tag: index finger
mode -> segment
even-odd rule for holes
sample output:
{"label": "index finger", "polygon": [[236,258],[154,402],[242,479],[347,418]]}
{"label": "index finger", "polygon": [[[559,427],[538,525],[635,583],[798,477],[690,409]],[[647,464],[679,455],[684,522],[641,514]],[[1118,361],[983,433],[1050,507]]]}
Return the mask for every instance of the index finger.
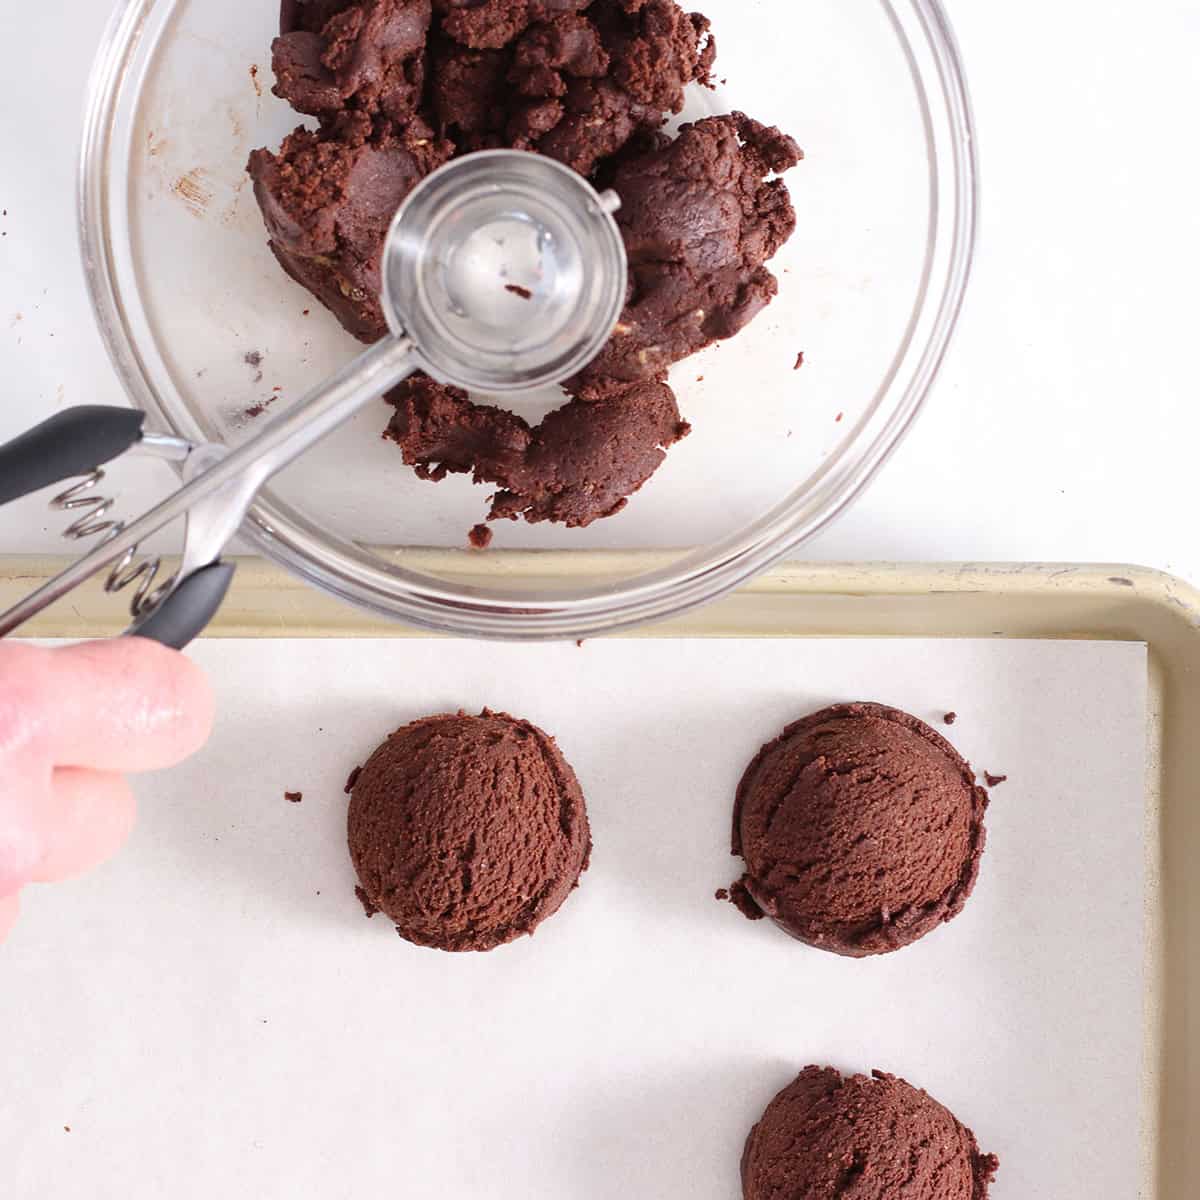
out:
{"label": "index finger", "polygon": [[19,689],[25,704],[31,706],[34,735],[57,767],[81,767],[120,772],[150,770],[173,765],[196,751],[207,740],[213,721],[213,696],[205,674],[183,654],[134,636],[34,652],[37,657],[27,661],[24,684]]}

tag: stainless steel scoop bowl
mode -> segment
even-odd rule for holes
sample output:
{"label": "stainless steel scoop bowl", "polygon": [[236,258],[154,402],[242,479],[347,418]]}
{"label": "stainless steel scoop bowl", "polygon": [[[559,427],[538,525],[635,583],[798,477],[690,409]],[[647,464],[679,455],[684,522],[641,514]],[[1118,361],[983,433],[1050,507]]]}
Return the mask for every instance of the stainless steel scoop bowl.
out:
{"label": "stainless steel scoop bowl", "polygon": [[491,392],[523,391],[564,380],[587,364],[609,338],[625,299],[626,260],[623,242],[611,214],[620,204],[614,192],[599,195],[580,175],[555,161],[520,151],[483,151],[450,162],[415,188],[395,217],[386,246],[383,267],[383,310],[395,338],[411,338],[419,364],[433,376],[469,389]]}

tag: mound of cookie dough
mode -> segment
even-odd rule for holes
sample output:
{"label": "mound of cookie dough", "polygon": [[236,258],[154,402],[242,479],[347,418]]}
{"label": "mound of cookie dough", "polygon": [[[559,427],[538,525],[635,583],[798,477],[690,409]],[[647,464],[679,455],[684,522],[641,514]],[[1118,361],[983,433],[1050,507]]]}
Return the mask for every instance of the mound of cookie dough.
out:
{"label": "mound of cookie dough", "polygon": [[478,716],[440,715],[416,721],[391,734],[354,777],[348,816],[348,844],[359,882],[359,896],[369,914],[380,910],[395,923],[399,935],[416,944],[451,951],[487,951],[532,932],[559,909],[589,864],[591,840],[584,798],[574,773],[552,737],[528,722],[486,710]]}
{"label": "mound of cookie dough", "polygon": [[261,149],[252,153],[249,165],[255,192],[270,238],[270,248],[285,271],[326,305],[348,331],[367,343],[377,341],[388,332],[380,303],[382,253],[387,230],[398,206],[421,178],[453,156],[452,144],[433,138],[432,131],[415,120],[402,127],[358,114],[340,121],[336,138],[300,128],[287,137],[277,155]]}
{"label": "mound of cookie dough", "polygon": [[781,1200],[785,1197],[856,1197],[862,1200],[986,1200],[999,1166],[997,1157],[981,1153],[974,1134],[925,1092],[894,1076],[880,1072],[844,1077],[835,1069],[810,1066],[772,1100],[746,1140],[741,1167],[743,1200]]}
{"label": "mound of cookie dough", "polygon": [[832,706],[792,724],[758,752],[738,785],[733,822],[733,852],[745,859],[745,872],[730,896],[748,917],[769,916],[790,935],[819,948],[855,957],[886,953],[910,944],[960,913],[976,882],[985,840],[986,791],[975,784],[973,771],[946,739],[915,717],[884,705],[861,703]]}
{"label": "mound of cookie dough", "polygon": [[425,73],[425,51],[432,18],[431,0],[283,0],[281,11],[281,32],[272,47],[272,66],[277,81],[273,91],[300,112],[324,118],[338,115],[345,109],[378,114],[402,124],[410,120],[421,105]]}
{"label": "mound of cookie dough", "polygon": [[465,392],[417,376],[394,389],[388,396],[396,411],[384,435],[400,445],[404,459],[424,478],[437,480],[449,473],[471,473],[476,482],[495,484],[500,490],[493,496],[489,520],[522,517],[529,522],[555,521],[580,528],[619,511],[664,461],[666,450],[691,429],[681,418],[673,392],[663,383],[648,379],[594,402],[572,399],[532,429],[518,416],[500,408],[472,403]]}
{"label": "mound of cookie dough", "polygon": [[387,333],[379,300],[382,247],[393,212],[422,178],[455,155],[501,146],[549,155],[623,196],[618,218],[630,264],[630,295],[614,336],[599,358],[567,386],[566,404],[537,427],[427,379],[409,382],[386,397],[397,411],[386,432],[425,479],[462,471],[496,487],[488,519],[548,520],[581,527],[618,512],[664,461],[666,450],[688,431],[666,380],[669,366],[744,327],[774,296],[778,286],[765,265],[795,229],[795,215],[780,175],[802,158],[793,140],[738,113],[685,125],[674,140],[662,132],[668,116],[681,112],[689,83],[709,84],[717,47],[706,18],[669,0],[282,0],[281,31],[272,48],[276,94],[318,121],[317,129],[298,128],[277,151],[256,150],[248,163],[274,254],[287,274],[314,294],[354,336],[369,344]]}
{"label": "mound of cookie dough", "polygon": [[570,386],[588,398],[607,394],[628,382],[659,376],[675,363],[717,341],[734,336],[773,300],[779,284],[765,265],[794,232],[796,219],[783,179],[769,175],[784,172],[799,162],[802,153],[792,139],[739,113],[685,125],[673,142],[659,135],[648,150],[625,157],[615,168],[611,184],[623,200],[616,216],[627,249],[632,293],[609,344]]}

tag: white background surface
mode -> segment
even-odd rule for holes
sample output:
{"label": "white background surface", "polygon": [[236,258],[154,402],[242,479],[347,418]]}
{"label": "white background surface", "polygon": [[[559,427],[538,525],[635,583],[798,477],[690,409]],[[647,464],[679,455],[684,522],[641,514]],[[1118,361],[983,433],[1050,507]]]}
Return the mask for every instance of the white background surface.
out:
{"label": "white background surface", "polygon": [[[192,764],[144,784],[142,817],[131,848],[110,865],[73,884],[27,890],[22,920],[4,954],[0,1007],[0,1145],[5,1195],[18,1200],[208,1200],[215,1196],[527,1200],[734,1200],[742,1140],[767,1101],[807,1062],[897,1071],[945,1102],[1003,1162],[992,1200],[1128,1200],[1137,1194],[1141,1032],[1145,647],[1127,644],[961,642],[880,644],[794,641],[614,641],[552,647],[479,647],[454,642],[206,642],[195,650],[217,681],[222,718],[216,739]],[[980,880],[962,915],[914,946],[878,959],[850,960],[810,949],[712,899],[737,873],[728,849],[732,796],[739,774],[764,738],[819,705],[862,695],[897,704],[935,722],[951,706],[960,716],[949,735],[978,768],[1011,775],[993,794]],[[345,777],[393,727],[420,714],[482,704],[511,708],[556,732],[586,791],[596,850],[581,886],[535,936],[486,955],[450,956],[402,943],[382,918],[363,919],[345,846]]]}
{"label": "white background surface", "polygon": [[[1200,541],[1195,532],[1193,492],[1200,419],[1196,365],[1196,281],[1200,276],[1200,159],[1191,150],[1200,77],[1200,8],[1191,0],[1150,0],[1133,8],[1123,0],[1017,0],[1003,7],[949,0],[974,95],[982,155],[984,222],[977,274],[949,361],[918,427],[864,501],[809,549],[818,558],[1074,560],[1134,561],[1200,580]],[[0,438],[16,434],[37,414],[71,403],[124,403],[92,324],[77,258],[74,234],[74,168],[84,80],[109,5],[43,0],[38,5],[0,4],[0,42],[9,48],[0,96],[0,232],[0,357],[6,401],[0,407]],[[0,550],[59,551],[60,514],[0,518]],[[122,511],[137,511],[140,490],[122,479]]]}

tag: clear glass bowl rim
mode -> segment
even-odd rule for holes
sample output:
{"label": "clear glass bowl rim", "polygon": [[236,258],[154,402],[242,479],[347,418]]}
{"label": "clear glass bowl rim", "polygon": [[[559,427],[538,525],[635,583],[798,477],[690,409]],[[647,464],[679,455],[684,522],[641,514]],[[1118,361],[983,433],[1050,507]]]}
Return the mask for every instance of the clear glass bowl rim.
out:
{"label": "clear glass bowl rim", "polygon": [[[501,559],[504,552],[447,551],[475,564],[480,582],[453,584],[382,560],[363,548],[333,536],[265,493],[258,496],[241,534],[258,552],[324,591],[373,612],[444,634],[511,640],[576,639],[666,619],[725,594],[780,560],[826,527],[862,493],[911,428],[940,369],[959,316],[972,269],[978,219],[978,168],[973,114],[960,54],[941,0],[879,0],[908,56],[927,124],[933,203],[925,278],[909,329],[935,304],[933,324],[923,339],[906,338],[875,400],[852,437],[779,506],[730,538],[671,557],[629,555],[626,564],[639,572],[618,582],[586,583],[583,572],[565,587],[535,598],[487,579],[486,558]],[[168,409],[143,370],[118,281],[111,225],[109,155],[119,103],[141,32],[155,6],[176,0],[119,0],[100,44],[91,75],[78,173],[78,222],[84,271],[97,324],[116,372],[132,402],[178,431]],[[936,78],[922,77],[899,13],[920,32],[935,66]],[[931,269],[939,238],[948,239],[949,259],[943,278],[932,291]],[[945,173],[932,145],[934,124],[942,125],[951,160]],[[579,553],[544,551],[540,556],[578,562]],[[621,557],[610,551],[598,556],[609,562]],[[939,187],[949,190],[948,202],[940,202]]]}

